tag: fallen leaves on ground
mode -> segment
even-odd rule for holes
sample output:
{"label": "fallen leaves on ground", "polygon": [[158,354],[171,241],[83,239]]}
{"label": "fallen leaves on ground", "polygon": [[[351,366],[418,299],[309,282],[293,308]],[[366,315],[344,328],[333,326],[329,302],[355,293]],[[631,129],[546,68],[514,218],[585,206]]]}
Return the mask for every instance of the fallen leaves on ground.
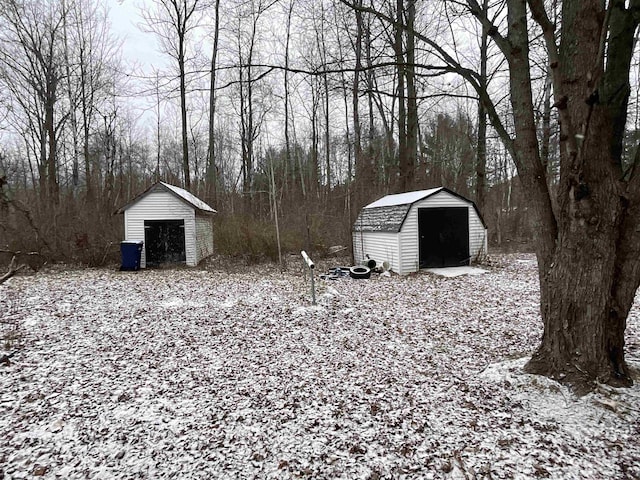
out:
{"label": "fallen leaves on ground", "polygon": [[[503,256],[487,274],[446,279],[427,274],[318,281],[318,305],[311,306],[309,287],[301,273],[246,269],[234,273],[189,269],[118,272],[105,269],[61,270],[16,277],[0,287],[0,310],[21,335],[5,339],[4,350],[19,349],[8,365],[0,365],[0,478],[167,478],[363,478],[639,478],[640,470],[640,388],[616,389],[606,387],[579,399],[565,387],[543,377],[524,374],[522,368],[541,336],[536,265],[533,255]],[[636,373],[640,368],[640,306],[637,302],[628,320],[626,357]]]}

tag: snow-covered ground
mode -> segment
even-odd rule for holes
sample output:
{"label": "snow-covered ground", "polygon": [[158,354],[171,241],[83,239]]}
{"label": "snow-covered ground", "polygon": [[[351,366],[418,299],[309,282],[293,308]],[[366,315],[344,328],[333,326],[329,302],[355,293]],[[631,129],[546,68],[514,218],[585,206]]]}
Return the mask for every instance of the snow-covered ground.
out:
{"label": "snow-covered ground", "polygon": [[[190,269],[121,272],[104,269],[56,270],[15,277],[0,286],[1,353],[17,350],[9,365],[0,365],[0,479],[31,478],[99,479],[122,478],[312,478],[316,479],[451,478],[640,478],[640,387],[618,391],[604,386],[597,392],[577,399],[568,389],[544,378],[523,374],[522,367],[541,336],[535,258],[521,255],[504,257],[484,275],[445,278],[429,274],[318,281],[319,306],[311,307],[308,287],[300,271],[283,274],[265,267],[236,272]],[[640,305],[637,301],[627,324],[627,357],[640,383]]]}

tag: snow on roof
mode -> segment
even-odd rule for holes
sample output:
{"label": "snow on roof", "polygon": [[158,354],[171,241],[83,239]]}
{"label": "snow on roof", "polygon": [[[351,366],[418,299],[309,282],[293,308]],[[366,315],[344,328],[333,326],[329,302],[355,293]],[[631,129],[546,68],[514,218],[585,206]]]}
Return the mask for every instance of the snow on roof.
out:
{"label": "snow on roof", "polygon": [[456,197],[473,206],[482,224],[486,227],[483,219],[475,204],[470,200],[444,187],[435,188],[389,195],[383,197],[366,206],[360,211],[353,228],[353,231],[363,232],[367,231],[378,232],[389,232],[396,233],[400,231],[410,209],[413,204],[441,192],[445,192]]}
{"label": "snow on roof", "polygon": [[364,207],[365,208],[374,208],[391,206],[412,204],[434,194],[443,189],[443,186],[431,189],[414,191],[397,194],[388,195]]}
{"label": "snow on roof", "polygon": [[407,192],[399,194],[388,195],[364,207],[360,212],[354,226],[354,231],[390,232],[395,233],[399,232],[413,203],[417,202],[446,189],[441,187],[431,189]]}
{"label": "snow on roof", "polygon": [[180,197],[189,203],[193,206],[200,210],[213,213],[218,213],[214,209],[194,195],[182,188],[162,182],[160,182],[163,186],[167,188]]}
{"label": "snow on roof", "polygon": [[164,182],[157,182],[141,193],[132,199],[125,205],[116,211],[116,213],[122,213],[134,204],[149,194],[156,191],[165,189],[178,198],[184,201],[196,209],[203,212],[210,213],[218,213],[213,208],[197,197],[184,189]]}

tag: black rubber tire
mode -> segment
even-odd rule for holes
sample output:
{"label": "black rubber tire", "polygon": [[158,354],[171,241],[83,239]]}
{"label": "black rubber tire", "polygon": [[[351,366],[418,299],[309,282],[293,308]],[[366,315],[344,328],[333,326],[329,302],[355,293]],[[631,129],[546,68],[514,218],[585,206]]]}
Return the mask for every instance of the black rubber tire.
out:
{"label": "black rubber tire", "polygon": [[355,279],[369,279],[371,274],[371,269],[365,266],[352,266],[354,267],[350,267],[349,272],[350,276]]}

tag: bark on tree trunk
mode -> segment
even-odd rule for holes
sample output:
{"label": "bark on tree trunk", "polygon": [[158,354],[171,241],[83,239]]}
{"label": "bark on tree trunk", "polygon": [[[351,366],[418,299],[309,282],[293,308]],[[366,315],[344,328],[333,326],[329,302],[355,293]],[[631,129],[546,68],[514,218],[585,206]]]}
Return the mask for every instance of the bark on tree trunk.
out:
{"label": "bark on tree trunk", "polygon": [[[582,390],[593,386],[593,381],[622,386],[631,384],[631,378],[624,357],[624,335],[627,317],[640,281],[639,184],[637,179],[622,183],[621,148],[629,92],[628,75],[633,49],[633,34],[638,23],[631,14],[625,15],[625,1],[615,0],[608,20],[601,1],[587,0],[582,2],[568,2],[563,5],[563,29],[558,61],[551,64],[554,77],[554,93],[561,120],[561,172],[558,196],[559,221],[555,249],[540,266],[544,332],[541,345],[527,366],[527,370],[567,381]],[[549,38],[553,38],[550,24],[543,18],[540,2],[535,2],[533,14]],[[609,27],[609,38],[606,67],[603,32]]]}
{"label": "bark on tree trunk", "polygon": [[407,42],[406,65],[405,69],[407,90],[407,132],[405,173],[406,179],[404,187],[407,190],[413,189],[415,182],[415,169],[417,164],[418,138],[419,123],[418,118],[417,94],[415,83],[415,37],[414,33],[415,13],[415,0],[408,0],[407,13]]}
{"label": "bark on tree trunk", "polygon": [[[478,127],[477,148],[476,171],[476,204],[481,213],[484,213],[486,192],[486,164],[487,142],[487,112],[481,97],[478,101]],[[486,92],[488,80],[487,73],[488,51],[488,28],[483,25],[482,27],[480,51],[480,74],[479,79],[480,89]],[[488,12],[488,0],[483,0],[482,9],[484,13]]]}
{"label": "bark on tree trunk", "polygon": [[398,120],[398,161],[399,177],[397,180],[396,192],[403,192],[407,190],[409,173],[407,144],[406,121],[405,69],[405,61],[403,43],[404,23],[403,19],[404,9],[404,4],[403,0],[396,0],[396,19],[394,45],[394,52],[396,60],[397,78]]}
{"label": "bark on tree trunk", "polygon": [[59,189],[57,175],[57,143],[56,130],[54,122],[55,85],[53,86],[51,93],[48,97],[45,107],[45,129],[47,133],[48,143],[47,170],[47,188],[48,200],[54,204],[58,204],[59,198]]}
{"label": "bark on tree trunk", "polygon": [[216,85],[217,59],[219,36],[219,20],[220,0],[216,0],[214,12],[215,16],[214,27],[214,35],[210,68],[209,115],[208,138],[208,155],[207,178],[207,188],[208,196],[213,205],[217,205],[217,194],[218,178],[216,160],[215,137],[216,101]]}
{"label": "bark on tree trunk", "polygon": [[191,186],[190,176],[189,153],[187,126],[186,89],[184,47],[184,40],[183,36],[179,36],[179,54],[178,61],[179,65],[180,87],[180,99],[182,135],[183,159],[183,164],[184,184],[186,189],[189,190]]}
{"label": "bark on tree trunk", "polygon": [[[366,186],[363,181],[366,174],[366,167],[362,150],[359,102],[360,88],[360,73],[362,69],[362,53],[363,23],[362,12],[358,10],[355,11],[356,23],[355,56],[355,67],[353,79],[352,106],[353,111],[354,147],[355,174],[356,188],[356,202],[358,206],[362,203]],[[356,0],[357,6],[362,6],[362,0]]]}

